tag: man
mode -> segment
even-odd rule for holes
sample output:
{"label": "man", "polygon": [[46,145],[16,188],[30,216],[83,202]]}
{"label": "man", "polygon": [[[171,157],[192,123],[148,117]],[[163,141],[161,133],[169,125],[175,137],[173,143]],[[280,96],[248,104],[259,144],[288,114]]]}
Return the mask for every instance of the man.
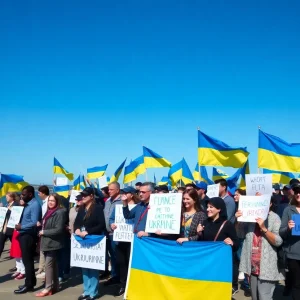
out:
{"label": "man", "polygon": [[202,208],[205,213],[207,212],[207,206],[206,201],[210,199],[209,198],[206,194],[207,192],[207,184],[203,181],[199,181],[201,182],[196,182],[196,190],[198,194],[201,208]]}
{"label": "man", "polygon": [[113,182],[108,185],[108,192],[110,197],[109,197],[105,203],[104,214],[105,216],[106,228],[108,235],[107,248],[110,255],[111,261],[111,278],[107,280],[107,281],[103,284],[107,286],[117,284],[119,283],[119,274],[118,270],[119,270],[116,266],[116,243],[113,239],[113,232],[109,224],[109,219],[116,205],[116,204],[120,204],[122,203],[120,197],[120,186],[118,182]]}
{"label": "man", "polygon": [[21,294],[26,293],[33,290],[36,283],[36,278],[34,270],[34,257],[36,245],[37,229],[37,223],[41,220],[42,212],[41,206],[38,201],[34,197],[34,188],[31,186],[27,186],[22,190],[21,199],[25,204],[20,223],[15,226],[15,229],[20,232],[20,245],[22,253],[22,257],[25,268],[25,273],[26,277],[24,285],[19,287],[19,289],[14,291],[15,294]]}
{"label": "man", "polygon": [[[43,185],[38,188],[38,195],[42,201],[42,216],[43,218],[47,211],[49,194],[50,194],[48,186],[44,185]],[[40,251],[39,263],[39,267],[37,272],[36,273],[36,278],[40,279],[44,279],[45,277],[45,257],[43,251]],[[41,225],[41,223],[39,221],[37,225],[39,228]]]}
{"label": "man", "polygon": [[169,190],[167,185],[160,185],[162,186],[157,186],[156,188],[156,192],[159,193],[169,193]]}
{"label": "man", "polygon": [[224,179],[219,179],[215,181],[215,184],[220,184],[219,192],[219,196],[224,200],[226,206],[227,216],[227,220],[233,223],[234,225],[235,221],[235,213],[236,207],[234,199],[229,195],[227,191],[228,185],[226,180]]}
{"label": "man", "polygon": [[185,190],[188,191],[192,189],[196,189],[196,185],[193,183],[189,183],[185,185]]}
{"label": "man", "polygon": [[137,195],[139,191],[139,190],[142,185],[142,182],[138,182],[135,184],[135,188],[137,191]]}

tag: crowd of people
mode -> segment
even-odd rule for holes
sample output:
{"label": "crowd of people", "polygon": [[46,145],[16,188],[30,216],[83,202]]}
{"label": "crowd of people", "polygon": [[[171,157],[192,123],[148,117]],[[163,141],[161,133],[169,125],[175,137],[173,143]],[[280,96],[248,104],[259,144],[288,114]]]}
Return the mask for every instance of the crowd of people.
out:
{"label": "crowd of people", "polygon": [[[156,238],[173,240],[180,244],[188,242],[221,241],[230,246],[232,250],[232,296],[242,289],[246,297],[250,297],[254,300],[273,300],[274,291],[279,281],[285,280],[284,295],[291,295],[294,300],[300,300],[300,237],[292,234],[292,230],[295,226],[292,215],[300,213],[300,183],[296,178],[281,190],[279,185],[274,185],[274,193],[271,197],[269,213],[266,220],[257,218],[255,223],[238,222],[237,218],[243,215],[238,208],[239,198],[247,193],[238,188],[232,196],[227,189],[226,179],[220,179],[215,182],[220,184],[219,197],[209,198],[206,194],[208,185],[204,182],[194,182],[178,188],[176,192],[182,193],[181,231],[177,234],[164,234],[159,231],[151,234],[145,231],[150,198],[152,193],[169,193],[168,186],[156,186],[150,182],[141,183],[121,189],[118,182],[113,182],[100,190],[91,183],[77,196],[75,205],[70,204],[69,200],[55,193],[50,194],[48,186],[39,186],[38,195],[41,201],[35,198],[35,189],[31,186],[24,187],[20,195],[11,192],[6,195],[8,209],[0,237],[0,254],[2,254],[6,240],[11,240],[10,256],[16,259],[16,267],[10,270],[17,281],[25,278],[25,284],[18,287],[13,293],[21,294],[33,291],[38,278],[45,280],[45,288],[37,293],[35,297],[45,297],[59,292],[61,281],[68,279],[70,275],[70,245],[71,235],[74,234],[84,239],[89,235],[105,235],[107,239],[106,271],[82,268],[83,293],[77,300],[93,300],[99,296],[99,281],[105,279],[104,286],[115,285],[115,297],[123,296],[125,292],[130,254],[130,242],[115,242],[112,235],[117,226],[115,219],[116,204],[122,205],[124,219],[133,219],[133,232],[140,238],[148,236]],[[14,228],[7,228],[11,210],[16,204],[24,207],[20,221]],[[39,267],[36,273],[34,266],[35,254],[39,252]],[[130,210],[132,204],[136,205]]]}

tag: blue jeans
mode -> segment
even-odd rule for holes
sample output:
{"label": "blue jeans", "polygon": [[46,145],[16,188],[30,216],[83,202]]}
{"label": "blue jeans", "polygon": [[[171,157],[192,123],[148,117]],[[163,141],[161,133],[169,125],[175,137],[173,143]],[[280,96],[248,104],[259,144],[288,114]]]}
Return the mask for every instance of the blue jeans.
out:
{"label": "blue jeans", "polygon": [[98,295],[99,283],[99,275],[100,271],[98,270],[82,268],[83,280],[83,294],[87,296],[94,297],[95,297]]}
{"label": "blue jeans", "polygon": [[119,278],[119,270],[116,266],[117,262],[116,254],[117,252],[116,247],[116,243],[117,242],[113,241],[113,235],[109,235],[108,238],[108,251],[110,255],[111,263],[111,277],[115,278]]}

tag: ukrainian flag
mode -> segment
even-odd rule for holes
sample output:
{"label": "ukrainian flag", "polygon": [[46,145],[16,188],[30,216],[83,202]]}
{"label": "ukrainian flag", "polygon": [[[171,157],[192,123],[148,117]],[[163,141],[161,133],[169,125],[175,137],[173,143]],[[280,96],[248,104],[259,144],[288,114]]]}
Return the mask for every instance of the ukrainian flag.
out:
{"label": "ukrainian flag", "polygon": [[192,174],[184,158],[182,160],[182,180],[185,185],[189,183],[192,183],[194,179]]}
{"label": "ukrainian flag", "polygon": [[135,165],[132,161],[128,166],[126,166],[124,170],[124,174],[123,183],[125,184],[129,183],[133,181],[137,178],[137,174],[135,172]]}
{"label": "ukrainian flag", "polygon": [[169,177],[167,176],[163,176],[161,180],[156,184],[159,186],[164,185],[168,185],[169,183]]}
{"label": "ukrainian flag", "polygon": [[223,142],[207,135],[200,131],[198,131],[198,164],[206,166],[220,166],[227,167],[240,168],[246,163],[249,152],[247,152],[247,148],[241,148],[243,147],[235,148],[231,147]]}
{"label": "ukrainian flag", "polygon": [[[132,300],[163,300],[167,299],[174,300],[230,300],[232,291],[232,251],[231,247],[222,242],[187,242],[180,245],[174,241],[152,238],[138,238],[134,236],[131,254],[131,264],[128,279],[128,283],[125,294],[125,299]],[[205,258],[198,263],[200,257]],[[216,263],[216,260],[222,261],[222,263]]]}
{"label": "ukrainian flag", "polygon": [[25,187],[29,185],[28,183],[24,181],[23,176],[16,175],[12,174],[0,174],[0,198],[4,196],[9,192],[19,192]]}
{"label": "ukrainian flag", "polygon": [[199,169],[199,164],[197,163],[195,168],[193,172],[193,175],[194,181],[201,181],[201,179]]}
{"label": "ukrainian flag", "polygon": [[81,191],[79,190],[83,190],[86,186],[85,180],[83,175],[79,175],[74,181],[73,185],[73,189],[76,190]]}
{"label": "ukrainian flag", "polygon": [[113,182],[118,181],[119,178],[121,174],[125,164],[127,157],[123,162],[117,169],[114,174],[111,178],[109,183]]}
{"label": "ukrainian flag", "polygon": [[207,183],[208,184],[214,184],[214,180],[213,182],[208,176],[207,171],[205,166],[201,166],[200,169],[200,178],[201,180],[199,181],[203,181]]}
{"label": "ukrainian flag", "polygon": [[289,184],[290,180],[295,178],[294,174],[293,174],[289,172],[281,172],[272,170],[264,169],[263,168],[263,173],[266,174],[272,174],[272,183],[278,183],[285,184],[285,185]]}
{"label": "ukrainian flag", "polygon": [[68,198],[69,194],[69,185],[64,185],[66,186],[54,186],[54,192],[66,198]]}
{"label": "ukrainian flag", "polygon": [[74,176],[73,173],[69,173],[59,162],[54,156],[54,165],[53,170],[54,174],[62,174],[66,176],[69,180],[74,180]]}
{"label": "ukrainian flag", "polygon": [[171,166],[170,171],[169,169],[168,177],[170,178],[172,185],[172,186],[176,186],[176,183],[182,179],[182,161],[179,161],[179,162]]}
{"label": "ukrainian flag", "polygon": [[249,161],[247,160],[246,164],[244,166],[241,171],[241,178],[240,185],[239,187],[244,190],[246,189],[246,180],[245,176],[246,174],[250,174]]}
{"label": "ukrainian flag", "polygon": [[290,144],[283,140],[278,137],[271,135],[259,130],[258,163],[258,168],[269,169],[284,172],[293,172],[297,173],[300,172],[300,143],[294,143]]}
{"label": "ukrainian flag", "polygon": [[225,179],[229,177],[230,176],[221,170],[214,167],[213,166],[212,177],[213,181],[217,180],[218,179]]}
{"label": "ukrainian flag", "polygon": [[92,179],[96,179],[104,175],[107,168],[108,164],[107,164],[103,166],[97,166],[92,168],[88,168],[87,171],[87,178]]}
{"label": "ukrainian flag", "polygon": [[143,149],[144,163],[146,168],[151,168],[170,167],[171,165],[171,163],[160,155],[149,149],[144,146],[143,145]]}

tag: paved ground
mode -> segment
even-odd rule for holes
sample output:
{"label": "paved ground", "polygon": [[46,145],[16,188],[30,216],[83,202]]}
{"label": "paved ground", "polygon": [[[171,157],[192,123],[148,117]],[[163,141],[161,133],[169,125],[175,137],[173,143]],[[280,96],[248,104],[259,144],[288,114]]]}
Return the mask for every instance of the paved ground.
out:
{"label": "paved ground", "polygon": [[[6,250],[2,255],[2,259],[0,261],[0,300],[6,300],[4,299],[15,300],[20,299],[24,300],[35,299],[35,293],[29,293],[22,295],[14,295],[13,291],[17,288],[18,285],[24,284],[24,280],[18,281],[14,280],[10,278],[11,274],[8,274],[8,270],[15,266],[15,261],[10,259]],[[80,273],[76,269],[72,269],[72,278],[68,281],[62,285],[62,289],[59,293],[54,295],[50,297],[46,297],[46,299],[55,300],[64,300],[62,299],[76,300],[82,291],[82,278]],[[100,299],[103,300],[122,299],[122,297],[116,298],[113,296],[114,290],[112,287],[106,288],[101,283],[100,288]],[[274,300],[289,300],[292,298],[286,297],[281,297],[282,291],[282,285],[277,286],[276,295]],[[232,298],[235,300],[251,300],[251,298],[244,297],[242,289]],[[38,283],[36,287],[36,290],[42,289],[43,285],[42,280],[38,280]],[[209,300],[208,296],[202,297],[200,296],[195,299],[189,299],[192,300]]]}

